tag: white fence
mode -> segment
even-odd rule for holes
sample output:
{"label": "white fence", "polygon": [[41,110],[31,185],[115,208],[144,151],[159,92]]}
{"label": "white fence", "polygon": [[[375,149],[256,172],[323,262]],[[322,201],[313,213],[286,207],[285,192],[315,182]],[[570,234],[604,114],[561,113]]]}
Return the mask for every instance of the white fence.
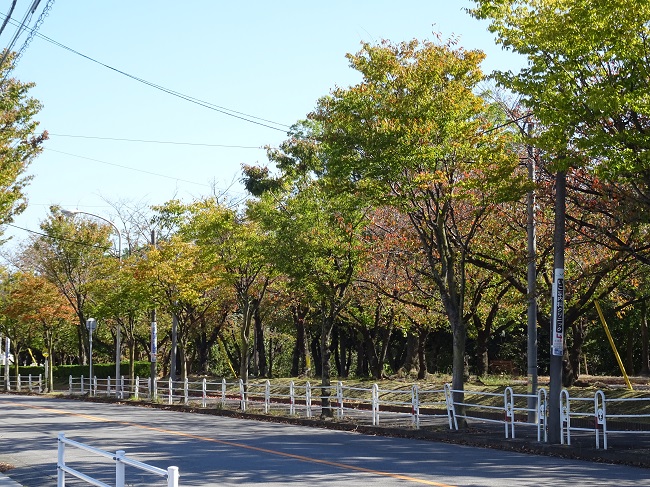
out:
{"label": "white fence", "polygon": [[[268,413],[274,410],[288,414],[310,418],[322,412],[321,398],[326,395],[330,398],[328,407],[339,419],[347,418],[376,425],[387,422],[395,426],[420,428],[424,420],[434,424],[448,424],[450,429],[459,429],[458,419],[467,419],[479,422],[501,424],[506,438],[515,438],[516,432],[523,428],[536,429],[537,441],[547,442],[548,399],[546,389],[542,388],[535,394],[521,394],[508,387],[502,392],[454,390],[447,384],[443,389],[424,390],[415,385],[399,389],[381,389],[377,383],[370,387],[350,386],[341,382],[325,387],[319,385],[287,383],[272,384],[269,380],[246,384],[240,381],[183,381],[161,380],[156,382],[156,388],[152,393],[150,380],[137,378],[133,382],[123,379],[117,382],[110,379],[93,379],[93,394],[140,399],[154,399],[169,404],[181,404],[208,407],[235,408],[240,410],[257,409]],[[596,448],[608,448],[608,437],[614,434],[644,434],[650,437],[650,397],[607,398],[601,390],[588,397],[571,396],[567,390],[562,390],[560,403],[561,435],[562,444],[570,444],[572,434],[594,434]],[[69,394],[89,393],[91,382],[87,379],[69,377]],[[462,395],[463,400],[454,400]]]}
{"label": "white fence", "polygon": [[598,450],[601,446],[600,441],[602,435],[602,445],[603,449],[608,449],[608,436],[615,435],[643,434],[650,437],[650,397],[607,398],[604,392],[600,390],[596,391],[593,396],[583,397],[571,396],[568,390],[562,390],[561,395],[561,440],[563,444],[571,445],[572,433],[580,432],[588,434],[594,434],[595,446]]}
{"label": "white fence", "polygon": [[119,450],[114,453],[98,449],[88,445],[66,438],[64,433],[59,433],[58,440],[57,481],[57,487],[65,487],[66,483],[66,473],[85,482],[98,487],[111,487],[110,485],[66,465],[65,459],[66,445],[72,446],[101,457],[107,458],[115,462],[115,487],[124,487],[129,484],[125,484],[125,466],[132,467],[159,477],[164,477],[167,481],[167,487],[179,487],[179,472],[177,467],[171,466],[165,470],[128,458],[123,450]]}
{"label": "white fence", "polygon": [[39,376],[28,374],[30,375],[9,376],[9,382],[6,382],[5,377],[0,377],[0,389],[5,390],[11,390],[19,392],[43,392],[44,387],[42,375],[37,375]]}

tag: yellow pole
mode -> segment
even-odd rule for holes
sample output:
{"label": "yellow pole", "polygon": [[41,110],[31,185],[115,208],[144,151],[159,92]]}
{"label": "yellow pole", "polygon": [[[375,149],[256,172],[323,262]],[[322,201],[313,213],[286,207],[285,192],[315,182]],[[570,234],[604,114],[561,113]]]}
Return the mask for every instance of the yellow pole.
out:
{"label": "yellow pole", "polygon": [[594,301],[596,308],[612,348],[616,359],[621,370],[627,385],[630,390],[634,390],[632,386],[616,347],[609,329],[599,304],[597,301]]}

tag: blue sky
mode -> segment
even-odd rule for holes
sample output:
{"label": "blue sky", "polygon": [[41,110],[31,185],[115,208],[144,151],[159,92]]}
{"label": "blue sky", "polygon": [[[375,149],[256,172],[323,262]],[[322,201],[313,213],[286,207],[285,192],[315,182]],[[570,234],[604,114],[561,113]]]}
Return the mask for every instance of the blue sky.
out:
{"label": "blue sky", "polygon": [[[344,54],[358,51],[362,41],[434,39],[433,32],[459,37],[459,45],[467,49],[483,49],[487,55],[483,70],[518,69],[522,60],[496,46],[484,23],[471,18],[463,9],[472,5],[471,0],[381,0],[277,1],[224,2],[219,0],[56,1],[38,33],[107,65],[166,88],[223,107],[289,126],[315,108],[316,100],[336,86],[348,86],[359,80],[348,64]],[[212,184],[236,198],[244,195],[239,183],[241,164],[264,163],[264,145],[277,146],[286,136],[286,132],[250,123],[169,95],[36,37],[24,54],[13,74],[20,79],[37,83],[31,94],[45,105],[39,116],[41,127],[52,135],[42,155],[29,167],[34,178],[27,190],[30,207],[15,220],[15,225],[36,231],[53,203],[90,212],[112,219],[116,215],[110,204],[153,205],[176,197],[187,201],[210,194]],[[26,231],[8,227],[6,234],[15,237],[10,247],[30,236]],[[19,0],[14,18],[21,18],[31,0]],[[176,145],[99,139],[94,137],[172,142]],[[7,45],[14,28],[8,28],[0,37],[3,48]],[[4,2],[3,15],[10,2]]]}

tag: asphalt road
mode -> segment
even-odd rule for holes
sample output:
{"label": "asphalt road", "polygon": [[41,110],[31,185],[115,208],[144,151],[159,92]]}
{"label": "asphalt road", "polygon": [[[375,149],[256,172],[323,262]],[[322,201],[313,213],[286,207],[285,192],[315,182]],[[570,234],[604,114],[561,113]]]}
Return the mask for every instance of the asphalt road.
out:
{"label": "asphalt road", "polygon": [[[6,475],[27,487],[54,486],[56,481],[57,433],[63,432],[70,438],[107,451],[126,450],[128,457],[165,469],[172,464],[180,468],[180,486],[257,486],[261,485],[320,486],[405,486],[409,485],[493,487],[514,486],[635,486],[650,485],[650,470],[577,461],[408,439],[367,436],[353,433],[130,406],[59,400],[32,396],[0,395],[0,460],[17,466]],[[67,446],[66,463],[110,483],[114,475],[114,467],[85,452]],[[127,486],[167,485],[148,474],[127,467]],[[67,485],[88,485],[71,481]]]}

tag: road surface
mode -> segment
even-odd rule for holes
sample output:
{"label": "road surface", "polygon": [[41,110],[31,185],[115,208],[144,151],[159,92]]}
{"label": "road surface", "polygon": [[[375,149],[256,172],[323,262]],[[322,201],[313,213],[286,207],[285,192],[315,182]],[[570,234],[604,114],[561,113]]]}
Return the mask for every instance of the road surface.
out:
{"label": "road surface", "polygon": [[[559,485],[624,487],[650,485],[650,470],[577,461],[408,439],[366,436],[354,433],[113,404],[92,403],[35,396],[0,395],[0,436],[2,447],[0,460],[17,466],[6,474],[26,487],[52,487],[56,482],[57,434],[62,431],[70,438],[107,451],[126,450],[128,456],[164,469],[172,465],[180,467],[180,486],[252,486],[271,485],[299,487],[338,486],[362,487],[391,486],[485,487]],[[114,476],[114,468],[85,452],[67,447],[66,460],[69,465],[86,470],[107,482]],[[127,486],[167,485],[146,474],[127,467]],[[67,485],[87,485],[74,482]]]}

